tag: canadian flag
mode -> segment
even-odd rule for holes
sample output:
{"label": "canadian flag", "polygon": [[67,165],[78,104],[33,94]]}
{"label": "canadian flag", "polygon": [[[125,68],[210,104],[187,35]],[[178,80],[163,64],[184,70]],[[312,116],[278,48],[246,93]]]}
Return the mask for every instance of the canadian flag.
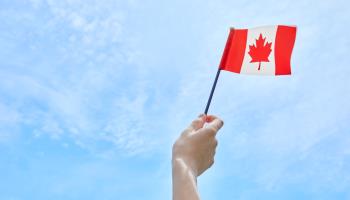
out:
{"label": "canadian flag", "polygon": [[290,61],[296,35],[296,27],[294,26],[274,25],[276,26],[266,26],[247,29],[231,29],[227,41],[223,55],[220,64],[219,68],[225,70],[237,73],[263,75],[291,75],[291,68]]}

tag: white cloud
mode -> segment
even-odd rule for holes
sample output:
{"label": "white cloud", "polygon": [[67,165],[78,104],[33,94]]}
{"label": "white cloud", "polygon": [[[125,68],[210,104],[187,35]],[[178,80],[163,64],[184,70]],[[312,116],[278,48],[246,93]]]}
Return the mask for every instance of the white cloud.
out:
{"label": "white cloud", "polygon": [[[150,105],[148,98],[144,75],[137,69],[129,70],[134,65],[130,59],[133,55],[128,46],[129,36],[122,33],[125,14],[121,9],[129,6],[127,2],[93,1],[31,1],[36,9],[46,9],[46,13],[44,18],[35,13],[26,13],[33,21],[38,23],[42,20],[46,23],[44,28],[36,31],[28,27],[36,39],[31,42],[35,44],[38,39],[43,42],[36,44],[35,50],[28,55],[24,55],[19,52],[17,56],[22,58],[21,62],[6,61],[15,67],[1,69],[1,90],[6,98],[16,99],[17,105],[8,107],[24,116],[14,123],[17,127],[28,125],[32,127],[34,136],[41,137],[47,134],[53,139],[71,138],[78,145],[96,154],[109,154],[109,152],[114,151],[113,155],[133,155],[151,151],[155,145],[155,141],[152,137],[151,125],[149,125],[146,111]],[[41,54],[38,62],[30,62],[37,53]],[[131,76],[135,78],[132,82],[123,76]],[[34,22],[33,27],[38,26]],[[11,43],[17,43],[14,39]]]}
{"label": "white cloud", "polygon": [[[11,141],[18,132],[39,137],[48,136],[70,149],[73,143],[98,156],[108,159],[120,156],[149,155],[153,152],[158,156],[163,156],[159,175],[163,183],[170,183],[169,163],[170,159],[171,144],[185,126],[204,109],[211,86],[226,38],[229,26],[242,27],[282,23],[298,25],[297,43],[293,55],[293,75],[289,77],[265,77],[243,76],[226,72],[222,72],[209,113],[219,114],[225,121],[225,126],[218,136],[219,140],[216,163],[213,170],[201,177],[202,191],[213,197],[224,191],[219,181],[243,182],[237,196],[246,199],[257,194],[279,190],[293,184],[309,187],[316,192],[320,189],[344,191],[349,187],[348,164],[350,142],[347,138],[349,115],[349,69],[346,59],[348,55],[349,31],[345,26],[349,15],[343,1],[330,2],[324,1],[284,1],[277,4],[273,1],[256,2],[208,1],[169,1],[165,2],[69,0],[57,1],[31,0],[33,9],[3,11],[0,37],[2,61],[0,72],[0,113],[1,141]],[[71,186],[58,186],[59,193],[81,185],[72,180]],[[163,184],[168,195],[171,189]],[[28,130],[19,129],[30,126]]]}

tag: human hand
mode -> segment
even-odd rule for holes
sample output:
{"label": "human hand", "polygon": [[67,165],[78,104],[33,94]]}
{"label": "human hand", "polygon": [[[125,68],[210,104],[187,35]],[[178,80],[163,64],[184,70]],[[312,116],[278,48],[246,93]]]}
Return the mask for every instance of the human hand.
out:
{"label": "human hand", "polygon": [[173,153],[172,158],[173,166],[180,163],[185,165],[191,170],[193,175],[197,177],[203,173],[206,170],[211,167],[214,162],[215,149],[218,143],[215,137],[218,131],[223,125],[223,121],[217,117],[212,115],[207,115],[201,114],[198,118],[194,120],[188,128],[183,131],[181,135],[173,145]]}

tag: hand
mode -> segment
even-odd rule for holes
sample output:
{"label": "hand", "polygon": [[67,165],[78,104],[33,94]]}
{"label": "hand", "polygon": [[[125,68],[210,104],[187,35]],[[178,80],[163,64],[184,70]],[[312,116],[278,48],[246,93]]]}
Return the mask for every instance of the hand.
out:
{"label": "hand", "polygon": [[217,145],[217,141],[215,138],[217,132],[223,125],[223,121],[216,117],[211,115],[208,116],[204,115],[200,115],[197,119],[193,121],[189,127],[185,130],[173,145],[172,169],[173,179],[173,200],[200,200],[197,188],[197,180],[196,178],[212,165],[214,161],[215,150]]}
{"label": "hand", "polygon": [[203,173],[206,170],[211,167],[214,162],[215,149],[218,143],[215,137],[218,131],[223,125],[223,121],[215,116],[211,115],[207,116],[203,114],[193,121],[189,127],[182,132],[181,136],[177,140],[173,146],[173,166],[179,164],[186,165],[191,171],[194,176],[197,177]]}

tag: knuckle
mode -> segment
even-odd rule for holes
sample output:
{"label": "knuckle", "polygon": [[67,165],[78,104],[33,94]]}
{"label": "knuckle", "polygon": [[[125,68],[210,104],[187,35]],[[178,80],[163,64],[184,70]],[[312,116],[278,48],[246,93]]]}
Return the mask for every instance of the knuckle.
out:
{"label": "knuckle", "polygon": [[184,137],[190,134],[191,130],[190,128],[187,128],[182,132],[180,137]]}
{"label": "knuckle", "polygon": [[198,125],[196,124],[200,123],[200,120],[198,119],[196,119],[193,121],[192,122],[193,125]]}
{"label": "knuckle", "polygon": [[215,135],[217,131],[216,127],[208,127],[208,131],[211,135]]}

